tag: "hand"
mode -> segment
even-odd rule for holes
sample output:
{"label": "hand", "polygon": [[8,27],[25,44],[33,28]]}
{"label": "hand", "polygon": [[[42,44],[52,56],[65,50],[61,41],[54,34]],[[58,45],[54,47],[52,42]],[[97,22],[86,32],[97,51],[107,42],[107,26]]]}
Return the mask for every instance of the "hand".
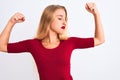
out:
{"label": "hand", "polygon": [[20,23],[25,21],[25,18],[23,14],[19,13],[15,13],[11,18],[10,21],[14,23]]}
{"label": "hand", "polygon": [[89,2],[91,3],[86,3],[85,7],[87,11],[93,14],[97,14],[98,12],[97,8],[95,4],[96,3]]}

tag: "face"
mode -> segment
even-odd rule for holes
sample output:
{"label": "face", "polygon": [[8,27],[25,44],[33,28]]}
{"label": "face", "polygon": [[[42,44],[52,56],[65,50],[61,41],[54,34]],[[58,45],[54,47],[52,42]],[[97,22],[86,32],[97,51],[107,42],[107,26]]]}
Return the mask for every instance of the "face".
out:
{"label": "face", "polygon": [[54,19],[50,26],[50,29],[58,34],[60,34],[64,33],[64,32],[66,28],[66,21],[65,16],[66,18],[66,14],[64,10],[65,9],[57,9],[54,14]]}

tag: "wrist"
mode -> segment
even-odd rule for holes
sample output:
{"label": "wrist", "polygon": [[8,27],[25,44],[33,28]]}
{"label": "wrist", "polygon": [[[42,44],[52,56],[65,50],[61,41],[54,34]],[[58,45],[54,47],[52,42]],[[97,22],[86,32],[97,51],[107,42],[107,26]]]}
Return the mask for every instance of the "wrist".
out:
{"label": "wrist", "polygon": [[99,11],[96,9],[95,9],[93,14],[94,16],[99,15]]}
{"label": "wrist", "polygon": [[17,23],[15,22],[10,20],[10,22],[9,20],[7,25],[11,26],[12,27]]}
{"label": "wrist", "polygon": [[8,24],[13,25],[17,24],[16,23],[15,21],[11,20],[10,21],[9,19]]}

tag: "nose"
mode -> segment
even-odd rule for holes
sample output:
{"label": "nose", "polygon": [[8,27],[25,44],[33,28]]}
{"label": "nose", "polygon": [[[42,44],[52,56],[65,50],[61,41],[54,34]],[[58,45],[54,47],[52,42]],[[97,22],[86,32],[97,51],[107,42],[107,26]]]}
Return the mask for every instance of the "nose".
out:
{"label": "nose", "polygon": [[67,26],[66,25],[66,22],[67,24],[66,20],[63,20],[63,25]]}

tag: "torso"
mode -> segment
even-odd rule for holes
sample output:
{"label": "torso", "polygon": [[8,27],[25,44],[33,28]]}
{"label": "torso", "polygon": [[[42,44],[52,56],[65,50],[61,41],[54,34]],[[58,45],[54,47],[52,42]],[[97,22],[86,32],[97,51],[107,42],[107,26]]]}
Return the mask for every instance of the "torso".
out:
{"label": "torso", "polygon": [[38,67],[38,70],[40,75],[40,79],[43,80],[72,80],[72,78],[70,72],[70,61],[72,50],[73,50],[72,46],[69,45],[72,45],[68,43],[70,42],[61,41],[56,45],[52,45],[52,49],[51,46],[45,46],[43,42],[42,44],[42,41],[37,40],[36,43],[36,45],[33,44],[32,47],[35,48],[33,53],[32,54],[35,60]]}

